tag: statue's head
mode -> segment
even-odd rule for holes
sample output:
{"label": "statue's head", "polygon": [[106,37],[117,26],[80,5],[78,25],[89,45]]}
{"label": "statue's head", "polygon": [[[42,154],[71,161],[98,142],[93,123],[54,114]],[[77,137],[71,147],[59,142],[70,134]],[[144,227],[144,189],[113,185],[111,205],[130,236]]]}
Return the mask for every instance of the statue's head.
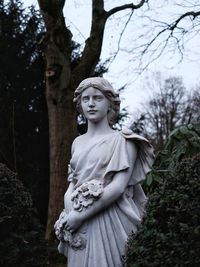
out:
{"label": "statue's head", "polygon": [[83,114],[81,106],[81,96],[83,92],[83,91],[90,87],[92,87],[100,91],[108,100],[110,104],[110,107],[108,111],[108,121],[110,126],[112,126],[115,122],[119,114],[120,108],[120,103],[119,94],[115,92],[111,84],[105,79],[101,77],[91,77],[93,78],[88,78],[83,80],[79,85],[75,91],[73,100],[76,105],[77,110],[82,114]]}

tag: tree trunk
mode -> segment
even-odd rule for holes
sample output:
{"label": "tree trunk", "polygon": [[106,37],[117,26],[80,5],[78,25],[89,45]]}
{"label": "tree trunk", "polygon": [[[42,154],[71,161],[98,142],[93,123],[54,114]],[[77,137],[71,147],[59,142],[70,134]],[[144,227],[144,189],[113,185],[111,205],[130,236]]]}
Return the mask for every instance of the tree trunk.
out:
{"label": "tree trunk", "polygon": [[73,107],[73,93],[69,86],[70,74],[70,68],[67,64],[66,57],[61,53],[57,51],[51,51],[51,54],[46,52],[47,69],[46,74],[46,97],[48,108],[49,127],[50,161],[50,184],[48,214],[46,233],[46,237],[48,239],[53,229],[53,225],[58,218],[59,214],[63,208],[63,197],[67,187],[67,166],[70,158],[71,144],[76,134],[76,126],[75,111]]}

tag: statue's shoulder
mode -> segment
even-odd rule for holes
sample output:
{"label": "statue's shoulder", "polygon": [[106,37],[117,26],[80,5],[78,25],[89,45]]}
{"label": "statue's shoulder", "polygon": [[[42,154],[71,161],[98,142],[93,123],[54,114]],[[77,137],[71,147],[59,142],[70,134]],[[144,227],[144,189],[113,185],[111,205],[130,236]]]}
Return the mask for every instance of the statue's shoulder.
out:
{"label": "statue's shoulder", "polygon": [[123,128],[121,131],[122,137],[123,135],[126,139],[139,138],[139,139],[142,138],[140,135],[136,134],[129,128]]}
{"label": "statue's shoulder", "polygon": [[85,134],[81,135],[79,135],[79,136],[75,138],[72,144],[72,145],[71,149],[72,155],[77,146],[81,146],[79,145],[84,142],[84,136]]}
{"label": "statue's shoulder", "polygon": [[131,139],[137,141],[143,141],[149,143],[149,142],[146,138],[135,133],[129,128],[123,128],[121,132],[120,132],[124,138],[131,140]]}
{"label": "statue's shoulder", "polygon": [[128,136],[133,135],[134,134],[132,130],[128,128],[123,128],[121,132],[123,134],[121,135]]}

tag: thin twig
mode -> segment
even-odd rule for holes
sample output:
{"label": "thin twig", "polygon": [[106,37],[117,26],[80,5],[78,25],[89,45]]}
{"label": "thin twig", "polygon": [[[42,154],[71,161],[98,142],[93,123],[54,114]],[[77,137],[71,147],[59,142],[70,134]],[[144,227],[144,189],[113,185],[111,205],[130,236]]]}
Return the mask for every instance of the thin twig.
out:
{"label": "thin twig", "polygon": [[128,19],[126,22],[122,31],[120,34],[120,37],[119,37],[117,50],[115,54],[112,58],[108,67],[109,68],[115,59],[120,50],[120,45],[123,34],[131,18],[133,14],[134,10],[132,9]]}

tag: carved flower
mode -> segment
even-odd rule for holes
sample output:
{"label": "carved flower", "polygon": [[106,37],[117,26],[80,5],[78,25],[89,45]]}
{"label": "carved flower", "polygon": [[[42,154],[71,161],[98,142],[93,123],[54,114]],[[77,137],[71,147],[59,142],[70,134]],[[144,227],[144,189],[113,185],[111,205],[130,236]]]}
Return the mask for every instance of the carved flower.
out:
{"label": "carved flower", "polygon": [[83,191],[82,194],[84,197],[90,196],[89,195],[90,193],[88,189],[87,191]]}
{"label": "carved flower", "polygon": [[64,239],[63,232],[63,221],[67,215],[64,210],[63,210],[60,215],[59,218],[56,222],[54,226],[55,230],[55,233],[57,237],[59,240],[63,240]]}
{"label": "carved flower", "polygon": [[77,198],[79,193],[78,190],[74,190],[71,195],[71,199],[72,201],[76,198]]}
{"label": "carved flower", "polygon": [[101,182],[96,180],[93,180],[92,182],[88,184],[88,187],[89,193],[95,197],[99,197],[102,193],[103,192],[103,188]]}
{"label": "carved flower", "polygon": [[84,200],[82,203],[83,207],[87,207],[93,203],[94,202],[92,198],[91,198]]}
{"label": "carved flower", "polygon": [[70,243],[68,244],[72,243],[72,234],[68,231],[66,229],[63,231],[64,241]]}
{"label": "carved flower", "polygon": [[75,250],[80,249],[81,249],[85,248],[86,242],[87,241],[78,234],[77,233],[73,234],[69,232],[66,228],[61,225],[63,225],[62,222],[65,217],[67,215],[64,210],[63,210],[60,215],[59,218],[56,222],[54,226],[55,230],[55,233],[59,241],[65,242]]}
{"label": "carved flower", "polygon": [[74,198],[73,203],[73,207],[75,210],[80,209],[81,205],[81,204],[78,198]]}
{"label": "carved flower", "polygon": [[73,247],[76,247],[77,248],[81,246],[81,240],[80,236],[76,235],[75,235],[73,239]]}
{"label": "carved flower", "polygon": [[96,200],[100,197],[103,192],[103,186],[101,182],[97,180],[94,179],[94,180],[89,181],[82,184],[82,185],[75,189],[71,196],[71,199],[73,204],[73,208],[76,210],[81,211],[89,206],[93,204],[94,200]]}
{"label": "carved flower", "polygon": [[80,187],[81,191],[84,192],[88,191],[88,182],[83,183]]}

